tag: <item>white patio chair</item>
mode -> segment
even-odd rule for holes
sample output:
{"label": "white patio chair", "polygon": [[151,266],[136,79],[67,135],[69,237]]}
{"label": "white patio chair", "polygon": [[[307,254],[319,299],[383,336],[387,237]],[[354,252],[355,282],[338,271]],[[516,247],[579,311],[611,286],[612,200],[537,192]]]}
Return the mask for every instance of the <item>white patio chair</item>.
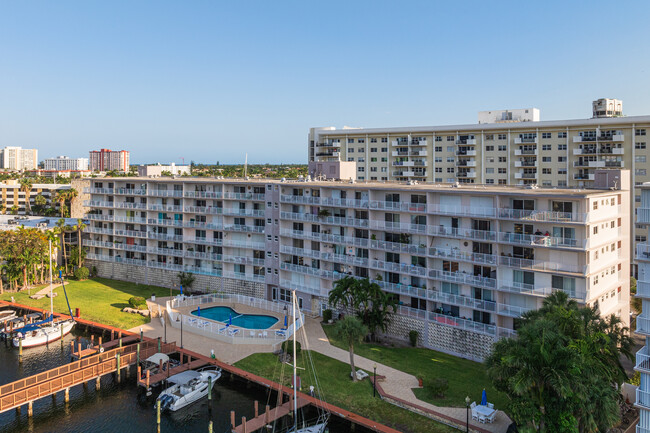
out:
{"label": "white patio chair", "polygon": [[266,331],[265,330],[262,334],[263,337],[266,338],[268,337],[268,332]]}
{"label": "white patio chair", "polygon": [[474,400],[470,406],[470,408],[474,409],[477,405],[477,404]]}
{"label": "white patio chair", "polygon": [[488,421],[489,423],[493,423],[496,417],[497,413],[497,411],[494,411],[490,416],[489,418],[488,416]]}
{"label": "white patio chair", "polygon": [[255,338],[255,331],[251,331],[253,330],[249,331],[249,334],[251,338]]}
{"label": "white patio chair", "polygon": [[479,415],[478,414],[474,408],[473,407],[471,411],[472,416],[472,420],[478,420]]}
{"label": "white patio chair", "polygon": [[481,414],[479,414],[478,417],[479,422],[482,423],[486,423],[487,420],[485,416]]}
{"label": "white patio chair", "polygon": [[492,403],[487,403],[487,407],[491,409],[494,409],[494,404]]}

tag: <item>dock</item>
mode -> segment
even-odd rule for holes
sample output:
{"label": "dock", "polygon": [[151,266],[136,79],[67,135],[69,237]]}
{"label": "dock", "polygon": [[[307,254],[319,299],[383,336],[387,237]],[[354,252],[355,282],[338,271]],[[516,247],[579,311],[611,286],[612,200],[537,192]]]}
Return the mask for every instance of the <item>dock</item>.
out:
{"label": "dock", "polygon": [[[266,410],[263,414],[259,415],[256,407],[256,411],[255,418],[248,420],[244,417],[242,417],[242,423],[232,429],[232,433],[249,433],[257,431],[263,428],[267,425],[290,414],[294,408],[293,400],[290,400],[285,403],[270,410],[267,405]],[[299,397],[296,402],[298,409],[302,408],[311,404],[308,400]],[[234,412],[231,412],[231,424],[234,424]]]}
{"label": "dock", "polygon": [[107,351],[120,346],[120,345],[125,346],[140,342],[140,337],[137,335],[129,335],[125,337],[120,337],[103,343],[99,342],[97,345],[93,345],[85,349],[79,349],[75,350],[73,342],[73,348],[71,354],[72,358],[78,360],[103,352]]}
{"label": "dock", "polygon": [[[158,384],[173,375],[189,370],[191,370],[209,365],[211,363],[205,359],[192,357],[192,355],[187,353],[182,349],[176,350],[180,353],[181,361],[180,365],[170,368],[167,367],[165,371],[162,371],[162,364],[160,367],[161,372],[153,375],[150,375],[148,370],[146,376],[142,377],[139,367],[138,369],[138,378],[137,382],[139,386],[143,386],[147,389]],[[186,355],[188,361],[184,363]],[[141,359],[146,359],[146,357],[141,357]]]}

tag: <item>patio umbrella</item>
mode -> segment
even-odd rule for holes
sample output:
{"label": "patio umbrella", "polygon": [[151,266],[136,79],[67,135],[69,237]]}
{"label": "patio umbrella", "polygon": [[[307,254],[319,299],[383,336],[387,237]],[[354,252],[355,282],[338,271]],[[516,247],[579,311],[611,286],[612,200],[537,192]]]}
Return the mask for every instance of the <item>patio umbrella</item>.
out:
{"label": "patio umbrella", "polygon": [[486,406],[487,404],[487,398],[485,389],[483,389],[482,394],[481,405]]}
{"label": "patio umbrella", "polygon": [[287,328],[288,324],[288,320],[287,315],[285,315],[284,320],[284,328]]}
{"label": "patio umbrella", "polygon": [[229,317],[229,319],[228,326],[232,325],[232,315],[230,312]]}
{"label": "patio umbrella", "polygon": [[180,293],[182,296],[183,292],[183,288],[181,284],[180,286]]}
{"label": "patio umbrella", "polygon": [[197,312],[197,316],[199,316],[200,318],[201,314],[200,305],[199,307],[198,305]]}

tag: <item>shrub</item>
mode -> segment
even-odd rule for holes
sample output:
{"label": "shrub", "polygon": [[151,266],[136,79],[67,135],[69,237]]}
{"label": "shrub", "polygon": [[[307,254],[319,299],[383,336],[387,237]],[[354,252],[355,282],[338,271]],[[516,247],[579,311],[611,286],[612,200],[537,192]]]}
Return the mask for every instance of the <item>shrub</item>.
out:
{"label": "shrub", "polygon": [[74,275],[77,280],[84,280],[88,278],[89,276],[89,269],[83,266],[78,268],[74,271]]}
{"label": "shrub", "polygon": [[[282,350],[286,353],[293,356],[293,340],[287,340],[282,343]],[[296,349],[298,355],[301,351],[301,344],[297,340],[296,345]]]}
{"label": "shrub", "polygon": [[417,346],[417,343],[419,335],[418,331],[414,330],[410,330],[412,331],[409,331],[409,339],[412,346],[415,347]]}
{"label": "shrub", "polygon": [[140,310],[147,309],[147,305],[146,300],[142,297],[132,297],[129,299],[129,303],[132,308]]}
{"label": "shrub", "polygon": [[96,266],[93,266],[92,269],[92,276],[95,277],[99,274],[98,273]]}
{"label": "shrub", "polygon": [[448,388],[448,380],[441,378],[435,378],[430,384],[429,386],[434,396],[440,398],[444,398],[444,395]]}
{"label": "shrub", "polygon": [[333,314],[332,310],[330,309],[325,309],[323,312],[323,321],[325,322],[329,322],[329,320],[332,320]]}

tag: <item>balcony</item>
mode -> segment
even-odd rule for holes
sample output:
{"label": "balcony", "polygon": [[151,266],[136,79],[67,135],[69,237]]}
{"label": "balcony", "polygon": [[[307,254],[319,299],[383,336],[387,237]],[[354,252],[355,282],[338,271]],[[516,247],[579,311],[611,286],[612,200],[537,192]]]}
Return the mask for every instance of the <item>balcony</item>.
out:
{"label": "balcony", "polygon": [[260,209],[247,209],[227,208],[223,208],[222,212],[224,215],[235,216],[243,216],[262,217],[265,215],[265,211]]}
{"label": "balcony", "polygon": [[185,191],[184,193],[184,197],[191,198],[222,198],[222,194],[221,192],[211,191]]}
{"label": "balcony", "polygon": [[586,222],[588,214],[586,213],[576,213],[560,212],[540,210],[529,210],[505,208],[499,208],[498,211],[499,218],[506,219],[550,222],[561,222],[565,223],[572,222]]}
{"label": "balcony", "polygon": [[223,226],[223,230],[229,231],[244,232],[249,232],[264,233],[265,227],[263,226],[255,226],[236,224],[227,224]]}
{"label": "balcony", "polygon": [[637,260],[646,261],[650,261],[650,244],[649,244],[645,242],[643,243],[638,243],[636,246],[636,258]]}
{"label": "balcony", "polygon": [[115,231],[111,228],[107,228],[95,227],[91,225],[88,225],[84,230],[84,232],[98,234],[106,234],[113,235]]}
{"label": "balcony", "polygon": [[415,161],[395,161],[391,164],[394,166],[398,166],[411,167],[415,165],[414,162]]}
{"label": "balcony", "polygon": [[114,202],[112,201],[95,201],[89,200],[91,201],[85,201],[83,202],[84,206],[90,207],[93,208],[99,207],[108,208],[113,208],[114,206]]}
{"label": "balcony", "polygon": [[461,145],[476,145],[477,141],[475,138],[469,138],[465,139],[458,139],[456,140],[456,144]]}
{"label": "balcony", "polygon": [[462,172],[458,172],[457,175],[458,178],[476,178],[476,175],[477,177],[476,171],[471,170],[471,171]]}
{"label": "balcony", "polygon": [[184,253],[182,249],[166,248],[150,247],[146,250],[150,253],[159,255],[170,256],[182,257]]}
{"label": "balcony", "polygon": [[370,228],[377,230],[385,230],[398,231],[417,234],[426,234],[427,230],[427,224],[421,224],[405,223],[384,221],[372,220],[370,223]]}
{"label": "balcony", "polygon": [[393,176],[402,176],[407,177],[414,176],[416,172],[412,171],[394,171],[393,174]]}
{"label": "balcony", "polygon": [[295,282],[290,280],[284,279],[280,279],[280,286],[287,289],[294,290],[301,292],[313,294],[314,295],[321,296],[321,289],[319,286],[311,285],[307,285],[302,282]]}
{"label": "balcony", "polygon": [[242,193],[228,192],[223,193],[223,198],[228,199],[246,200],[265,201],[265,194],[261,193]]}
{"label": "balcony", "polygon": [[518,137],[514,139],[514,141],[515,145],[528,144],[537,144],[538,142],[538,138],[536,137],[530,137],[526,138]]}
{"label": "balcony", "polygon": [[643,334],[647,336],[650,336],[650,319],[646,316],[644,316],[645,313],[640,314],[642,315],[637,316],[636,321],[636,332],[640,334]]}
{"label": "balcony", "polygon": [[163,197],[183,197],[183,191],[181,190],[150,190],[148,195],[150,196]]}
{"label": "balcony", "polygon": [[264,242],[259,242],[243,241],[226,239],[222,241],[217,239],[212,240],[213,243],[218,242],[222,242],[223,247],[231,247],[249,249],[263,250],[266,246]]}
{"label": "balcony", "polygon": [[197,206],[185,206],[183,211],[189,213],[204,214],[215,215],[219,215],[223,213],[223,207],[215,207],[207,206],[209,207]]}
{"label": "balcony", "polygon": [[648,208],[640,207],[636,209],[637,223],[642,224],[650,224],[650,208]]}
{"label": "balcony", "polygon": [[92,214],[86,214],[86,219],[93,221],[114,221],[115,216],[113,215]]}
{"label": "balcony", "polygon": [[537,155],[537,148],[533,149],[524,149],[518,148],[520,149],[515,149],[515,156],[535,155]]}
{"label": "balcony", "polygon": [[420,140],[412,139],[410,143],[408,144],[411,146],[427,146],[427,140]]}
{"label": "balcony", "polygon": [[147,207],[148,210],[157,211],[181,212],[183,212],[183,207],[181,206],[170,205],[156,204],[148,204]]}
{"label": "balcony", "polygon": [[641,372],[645,373],[650,374],[650,356],[648,346],[643,346],[636,354],[636,360],[634,369]]}
{"label": "balcony", "polygon": [[[635,405],[642,408],[647,410],[650,409],[650,392],[643,391],[639,386],[636,391],[636,401]],[[637,432],[639,432],[639,430],[637,427]]]}
{"label": "balcony", "polygon": [[409,152],[410,156],[427,156],[428,154],[427,150],[412,150]]}
{"label": "balcony", "polygon": [[124,230],[115,230],[115,235],[117,236],[134,237],[143,238],[147,238],[147,233],[146,231]]}
{"label": "balcony", "polygon": [[120,209],[138,209],[145,210],[147,207],[146,203],[121,202],[115,202],[113,207]]}
{"label": "balcony", "polygon": [[457,156],[466,157],[476,156],[477,155],[477,151],[475,150],[458,150],[456,153]]}
{"label": "balcony", "polygon": [[573,180],[583,180],[581,181],[587,180],[592,181],[595,179],[595,175],[593,174],[574,174],[573,178],[575,179]]}
{"label": "balcony", "polygon": [[624,141],[624,134],[614,134],[610,135],[605,135],[595,136],[597,135],[589,136],[573,136],[573,143],[594,142],[608,141],[615,142],[620,142]]}
{"label": "balcony", "polygon": [[203,259],[215,261],[222,261],[223,256],[220,254],[218,254],[207,252],[190,251],[186,250],[183,255],[185,256],[183,257],[198,259]]}
{"label": "balcony", "polygon": [[500,303],[498,306],[498,312],[499,314],[511,317],[515,317],[515,318],[519,317],[523,314],[535,308],[517,306],[508,304]]}
{"label": "balcony", "polygon": [[477,163],[475,159],[459,159],[457,160],[456,161],[456,166],[461,167],[476,167]]}
{"label": "balcony", "polygon": [[371,200],[369,203],[369,208],[375,210],[390,210],[399,211],[416,212],[420,213],[422,212],[426,212],[427,206],[425,203],[412,203],[396,201],[389,201]]}
{"label": "balcony", "polygon": [[403,150],[399,151],[394,151],[392,152],[392,156],[407,156],[409,155],[409,151],[407,150]]}
{"label": "balcony", "polygon": [[574,161],[573,166],[574,167],[586,167],[601,168],[606,166],[605,161],[588,161],[582,160],[584,161]]}
{"label": "balcony", "polygon": [[515,161],[515,162],[514,166],[519,168],[520,167],[535,167],[537,163],[536,160],[518,160],[520,161]]}
{"label": "balcony", "polygon": [[437,280],[469,285],[494,289],[497,287],[497,280],[493,278],[484,277],[463,272],[453,272],[441,270],[430,269],[428,273],[428,277]]}
{"label": "balcony", "polygon": [[573,149],[573,155],[594,155],[598,153],[596,148],[577,148]]}
{"label": "balcony", "polygon": [[556,272],[562,272],[583,274],[587,271],[586,266],[582,266],[575,264],[570,264],[562,262],[545,261],[541,261],[522,258],[503,256],[499,256],[499,265],[510,267],[517,269],[522,269],[535,271]]}
{"label": "balcony", "polygon": [[162,226],[168,226],[183,227],[183,220],[175,220],[170,218],[164,219],[154,219],[150,218],[147,223]]}
{"label": "balcony", "polygon": [[281,202],[301,204],[319,204],[321,201],[321,197],[304,196],[292,195],[286,195],[282,194],[280,198]]}
{"label": "balcony", "polygon": [[637,292],[636,297],[640,298],[649,299],[650,301],[650,282],[639,280],[641,281],[637,281]]}
{"label": "balcony", "polygon": [[119,195],[135,195],[142,196],[147,195],[147,188],[139,189],[117,188],[114,189],[114,194]]}
{"label": "balcony", "polygon": [[91,187],[89,188],[83,188],[83,192],[85,193],[96,194],[113,194],[114,190],[111,188],[95,188]]}
{"label": "balcony", "polygon": [[149,239],[153,239],[169,241],[174,241],[183,242],[184,239],[182,235],[175,235],[171,233],[161,233],[149,232],[148,231],[147,236]]}
{"label": "balcony", "polygon": [[586,239],[579,240],[577,239],[538,235],[523,234],[504,232],[499,232],[499,242],[536,247],[549,247],[572,248],[584,248],[586,245]]}

